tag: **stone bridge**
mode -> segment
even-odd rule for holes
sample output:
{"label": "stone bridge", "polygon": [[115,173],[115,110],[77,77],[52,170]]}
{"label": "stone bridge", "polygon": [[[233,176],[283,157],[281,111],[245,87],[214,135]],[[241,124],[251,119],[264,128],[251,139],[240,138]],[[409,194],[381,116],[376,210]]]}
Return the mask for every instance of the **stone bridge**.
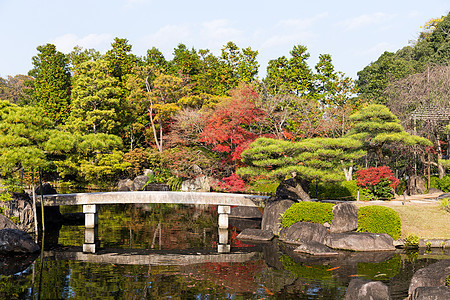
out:
{"label": "stone bridge", "polygon": [[151,191],[137,191],[135,192],[112,192],[60,194],[44,195],[44,206],[79,205],[83,205],[83,211],[85,215],[85,242],[83,245],[83,252],[95,253],[98,246],[98,205],[107,204],[151,204],[162,203],[173,204],[196,205],[217,205],[219,216],[218,222],[219,228],[219,235],[218,252],[223,253],[231,251],[228,242],[228,216],[231,210],[231,206],[263,207],[267,196],[262,196],[242,194],[223,193],[189,192]]}

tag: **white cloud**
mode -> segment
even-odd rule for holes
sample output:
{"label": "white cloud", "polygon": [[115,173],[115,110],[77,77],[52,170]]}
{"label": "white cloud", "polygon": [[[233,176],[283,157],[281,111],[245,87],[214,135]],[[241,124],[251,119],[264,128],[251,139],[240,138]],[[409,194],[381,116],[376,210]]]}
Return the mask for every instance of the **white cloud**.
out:
{"label": "white cloud", "polygon": [[186,40],[190,39],[190,28],[186,25],[168,25],[161,28],[156,32],[152,34],[149,34],[142,38],[139,43],[140,45],[139,49],[149,49],[153,47],[157,48],[164,53],[171,53],[174,48],[180,43],[186,43]]}
{"label": "white cloud", "polygon": [[265,40],[262,44],[262,47],[275,47],[287,45],[303,44],[307,44],[307,41],[313,39],[316,35],[313,26],[319,21],[328,16],[328,13],[325,12],[317,15],[310,18],[300,19],[287,19],[279,21],[275,26],[272,34],[268,37]]}
{"label": "white cloud", "polygon": [[78,37],[77,35],[73,34],[65,34],[54,39],[52,42],[60,52],[68,53],[72,51],[75,46],[80,46],[86,49],[94,48],[98,50],[106,49],[112,41],[112,34],[90,34],[86,36],[82,37]]}
{"label": "white cloud", "polygon": [[204,47],[211,50],[212,52],[219,51],[227,42],[232,41],[238,44],[242,41],[243,32],[231,26],[230,21],[225,19],[217,19],[212,21],[204,22],[201,25],[201,40],[205,41]]}
{"label": "white cloud", "polygon": [[393,14],[378,13],[375,13],[371,14],[365,14],[354,18],[348,19],[340,23],[346,30],[355,30],[364,27],[372,25],[376,25],[385,23],[389,21],[395,17],[395,15]]}

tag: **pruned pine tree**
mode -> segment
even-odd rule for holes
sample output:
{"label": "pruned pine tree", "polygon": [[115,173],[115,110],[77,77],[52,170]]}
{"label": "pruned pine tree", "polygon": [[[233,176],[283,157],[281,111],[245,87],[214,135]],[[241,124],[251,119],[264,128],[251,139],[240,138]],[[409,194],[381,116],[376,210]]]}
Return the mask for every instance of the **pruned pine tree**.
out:
{"label": "pruned pine tree", "polygon": [[384,145],[386,145],[398,143],[411,146],[415,145],[432,146],[432,143],[427,139],[418,136],[412,135],[405,131],[397,117],[384,105],[372,104],[364,108],[358,112],[350,116],[350,120],[354,122],[352,130],[348,133],[347,137],[361,141],[365,150],[374,152],[380,164],[383,165],[386,163],[382,150]]}
{"label": "pruned pine tree", "polygon": [[247,166],[239,169],[238,174],[251,177],[264,176],[282,181],[289,178],[293,178],[296,185],[293,187],[286,187],[298,195],[301,200],[306,201],[310,201],[310,197],[299,182],[302,180],[310,181],[317,180],[328,182],[333,182],[340,181],[344,179],[342,170],[350,165],[352,161],[362,157],[366,152],[360,149],[362,145],[359,141],[349,138],[318,138],[306,139],[299,142],[295,142],[265,138],[259,138],[249,146],[251,147],[242,153],[243,161]]}

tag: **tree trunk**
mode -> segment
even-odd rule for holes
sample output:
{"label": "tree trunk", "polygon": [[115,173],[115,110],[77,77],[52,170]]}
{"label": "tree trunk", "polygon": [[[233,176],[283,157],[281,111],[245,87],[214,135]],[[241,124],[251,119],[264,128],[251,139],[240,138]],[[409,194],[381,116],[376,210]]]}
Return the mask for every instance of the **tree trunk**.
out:
{"label": "tree trunk", "polygon": [[437,165],[438,169],[438,173],[439,179],[442,179],[445,175],[445,169],[443,165],[440,162],[443,158],[441,145],[439,139],[437,139],[437,159],[438,163]]}
{"label": "tree trunk", "polygon": [[301,183],[300,179],[296,176],[294,176],[294,178],[295,186],[293,187],[289,185],[286,185],[287,190],[288,190],[298,195],[299,198],[303,201],[311,201],[311,199],[308,193],[306,192],[305,191],[302,186]]}

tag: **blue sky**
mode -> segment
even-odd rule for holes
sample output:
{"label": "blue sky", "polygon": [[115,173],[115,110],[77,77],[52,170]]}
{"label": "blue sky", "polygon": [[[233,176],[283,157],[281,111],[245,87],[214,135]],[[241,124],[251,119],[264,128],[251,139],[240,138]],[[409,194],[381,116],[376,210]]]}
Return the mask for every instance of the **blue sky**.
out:
{"label": "blue sky", "polygon": [[139,56],[145,56],[147,49],[158,47],[167,59],[171,59],[173,50],[179,43],[197,49],[210,49],[216,56],[228,41],[234,41],[240,48],[249,47],[259,51],[260,77],[264,76],[268,60],[288,55],[294,45],[304,44],[311,55],[309,63],[312,68],[322,53],[331,54],[336,69],[355,79],[359,71],[376,59],[385,51],[396,51],[417,38],[422,26],[427,20],[447,14],[450,9],[449,0],[408,1],[384,0],[371,1],[285,0],[268,1],[232,0],[225,1],[185,0],[70,0],[0,0],[0,76],[26,74],[32,67],[32,58],[37,52],[36,47],[48,43],[54,43],[58,50],[68,54],[76,44],[86,48],[95,48],[103,53],[109,49],[114,37],[126,38],[133,47],[132,52]]}

